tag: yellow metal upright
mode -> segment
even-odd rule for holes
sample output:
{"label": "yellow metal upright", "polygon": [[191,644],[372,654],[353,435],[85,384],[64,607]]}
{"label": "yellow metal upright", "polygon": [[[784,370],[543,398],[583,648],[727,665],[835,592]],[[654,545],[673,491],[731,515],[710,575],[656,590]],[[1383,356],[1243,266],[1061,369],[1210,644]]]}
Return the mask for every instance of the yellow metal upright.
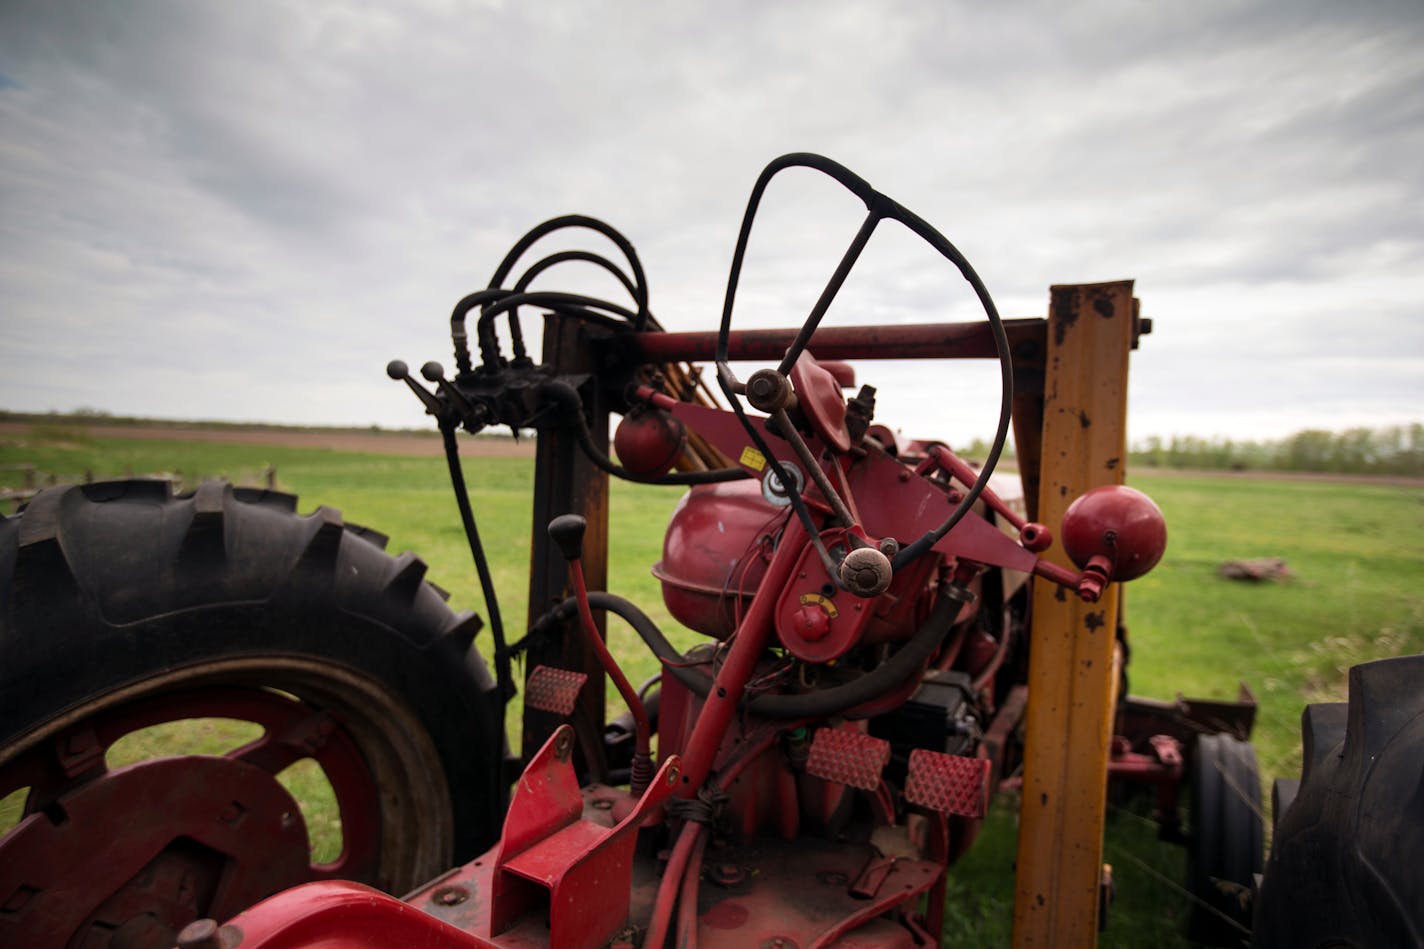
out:
{"label": "yellow metal upright", "polygon": [[[1096,943],[1107,769],[1111,726],[1118,585],[1110,585],[1098,603],[1084,604],[1069,592],[1041,581],[1035,584],[1032,606],[1025,761],[1017,860],[1013,940],[1015,947],[1082,947]],[[1122,483],[1126,456],[1127,359],[1133,342],[1135,313],[1131,281],[1051,287],[1043,393],[1037,519],[1057,532],[1065,509],[1081,493],[1098,485]],[[1057,545],[1049,558],[1071,567]]]}

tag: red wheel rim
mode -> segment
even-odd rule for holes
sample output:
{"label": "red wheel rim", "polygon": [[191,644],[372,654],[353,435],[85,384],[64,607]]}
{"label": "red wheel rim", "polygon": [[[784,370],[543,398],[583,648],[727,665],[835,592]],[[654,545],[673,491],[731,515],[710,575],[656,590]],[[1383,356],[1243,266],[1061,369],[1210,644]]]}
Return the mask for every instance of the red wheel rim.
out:
{"label": "red wheel rim", "polygon": [[[44,738],[0,768],[0,799],[28,786],[25,816],[0,842],[0,907],[33,945],[107,945],[120,939],[130,945],[171,946],[176,930],[199,916],[228,917],[267,895],[308,880],[342,878],[382,885],[380,785],[339,712],[320,709],[284,692],[255,687],[217,686],[155,694],[97,711]],[[262,727],[262,735],[220,756],[190,755],[152,760],[110,770],[105,757],[119,739],[151,726],[191,719],[235,719]],[[342,849],[331,862],[314,863],[300,807],[277,780],[278,773],[303,760],[315,761],[330,783],[341,819]]]}

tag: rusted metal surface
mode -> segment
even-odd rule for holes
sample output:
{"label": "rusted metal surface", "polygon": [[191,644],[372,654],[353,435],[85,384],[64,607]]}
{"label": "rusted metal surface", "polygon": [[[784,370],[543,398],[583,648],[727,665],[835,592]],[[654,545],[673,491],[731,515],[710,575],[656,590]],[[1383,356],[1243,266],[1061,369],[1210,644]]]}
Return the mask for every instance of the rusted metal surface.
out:
{"label": "rusted metal surface", "polygon": [[1019,370],[1016,366],[1014,397],[1012,409],[1013,428],[1016,462],[1023,491],[1025,519],[1034,522],[1042,522],[1039,510],[1042,469],[1042,435],[1044,424],[1044,373],[1042,368]]}
{"label": "rusted metal surface", "polygon": [[1027,703],[1027,687],[1022,685],[1016,685],[1010,691],[1007,697],[999,708],[985,733],[983,743],[984,754],[991,762],[990,784],[992,788],[997,788],[1003,775],[1004,749],[1021,722]]}
{"label": "rusted metal surface", "polygon": [[[896,325],[823,326],[817,329],[811,350],[818,359],[896,359],[993,358],[997,352],[987,323],[956,323]],[[688,332],[684,333],[650,333],[628,338],[625,343],[638,360],[663,362],[709,360],[715,356],[717,332]],[[737,360],[774,362],[781,359],[798,334],[797,329],[769,329],[765,330],[733,330],[730,335],[729,358]],[[1041,364],[1046,328],[1044,319],[1033,318],[1003,321],[1017,365]]]}
{"label": "rusted metal surface", "polygon": [[[698,949],[743,949],[754,946],[809,947],[828,946],[853,932],[856,945],[892,948],[915,946],[915,933],[903,925],[880,916],[898,907],[916,908],[921,896],[941,878],[942,868],[934,861],[883,856],[868,846],[807,838],[797,841],[760,840],[751,846],[722,848],[708,853],[713,864],[732,864],[746,872],[740,882],[724,885],[706,885],[699,889],[697,940]],[[634,890],[635,918],[651,891],[650,885]]]}
{"label": "rusted metal surface", "polygon": [[[533,497],[528,615],[535,618],[572,593],[564,559],[547,535],[547,525],[557,516],[571,513],[583,515],[587,522],[583,556],[586,581],[594,590],[607,587],[608,505],[608,477],[579,448],[572,432],[553,429],[541,431],[537,441]],[[575,318],[550,316],[546,325],[542,363],[560,373],[584,373],[592,368],[589,333],[596,331]],[[601,683],[603,670],[594,651],[577,631],[571,629],[531,641],[526,657],[527,669],[545,665],[580,672]],[[525,707],[521,744],[526,760],[541,746],[561,723],[563,717]],[[608,446],[608,413],[603,394],[595,386],[587,395],[588,424],[595,444],[606,453]],[[582,692],[577,710],[594,734],[601,733],[606,715],[601,687]],[[595,775],[601,776],[603,762],[588,762]],[[605,635],[600,620],[599,633]]]}
{"label": "rusted metal surface", "polygon": [[[698,888],[696,943],[702,949],[744,949],[749,946],[824,947],[841,944],[896,949],[920,947],[928,929],[917,907],[942,879],[943,867],[935,861],[882,855],[867,845],[809,839],[801,841],[762,840],[749,847],[720,847],[708,855],[714,867],[709,884]],[[371,949],[418,945],[432,949],[539,949],[553,945],[583,945],[587,942],[554,942],[547,927],[528,917],[498,935],[490,935],[486,904],[473,896],[488,891],[494,874],[491,861],[484,857],[433,882],[403,902],[356,884],[326,882],[296,888],[260,904],[229,922],[242,936],[242,949],[298,949],[318,934],[329,943]],[[631,888],[631,926],[610,940],[612,945],[637,945],[641,922],[648,918],[659,878],[650,863],[640,861]]]}
{"label": "rusted metal surface", "polygon": [[393,897],[359,884],[343,881],[325,881],[285,891],[253,907],[228,922],[230,949],[306,949],[314,944],[362,949],[389,949],[394,946],[418,946],[422,949],[490,949],[499,945],[505,949],[530,949],[548,942],[494,943],[462,930]]}
{"label": "rusted metal surface", "polygon": [[[1024,781],[1020,819],[1013,936],[1015,946],[1091,946],[1096,941],[1104,809],[1110,730],[1117,587],[1109,585],[1098,604],[1081,603],[1063,590],[1038,584],[1033,596]],[[1122,483],[1126,456],[1127,361],[1133,338],[1132,283],[1052,287],[1041,450],[1042,458],[1036,520],[1057,524],[1073,498],[1096,486]],[[1063,551],[1051,551],[1045,556],[1066,567]]]}
{"label": "rusted metal surface", "polygon": [[574,741],[571,727],[562,726],[532,760],[517,784],[494,859],[495,867],[489,898],[489,937],[496,937],[511,929],[532,912],[549,920],[549,944],[565,949],[589,949],[606,944],[628,921],[628,905],[636,831],[646,817],[674,792],[681,766],[676,756],[668,757],[631,812],[610,829],[598,820],[583,820],[584,800],[570,760]]}
{"label": "rusted metal surface", "polygon": [[1225,733],[1242,740],[1250,738],[1258,705],[1246,683],[1240,683],[1236,701],[1213,700],[1178,697],[1171,702],[1129,695],[1119,706],[1115,731],[1137,741],[1146,736],[1160,733],[1169,735],[1186,747],[1199,734]]}

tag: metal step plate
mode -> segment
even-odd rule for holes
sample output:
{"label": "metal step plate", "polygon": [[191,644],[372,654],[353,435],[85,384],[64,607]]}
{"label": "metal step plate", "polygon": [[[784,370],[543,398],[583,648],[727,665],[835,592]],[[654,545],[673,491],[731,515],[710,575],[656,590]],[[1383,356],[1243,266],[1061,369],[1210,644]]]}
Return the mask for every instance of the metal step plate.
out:
{"label": "metal step plate", "polygon": [[540,665],[534,669],[526,682],[525,703],[541,711],[568,717],[574,710],[579,692],[588,677],[583,673]]}
{"label": "metal step plate", "polygon": [[879,786],[881,773],[890,759],[891,747],[889,742],[861,732],[835,728],[821,728],[814,734],[806,767],[809,773],[820,778],[868,791],[874,791]]}
{"label": "metal step plate", "polygon": [[904,797],[909,802],[944,814],[976,818],[983,818],[987,811],[989,791],[988,785],[991,763],[987,758],[973,758],[946,754],[925,749],[915,749],[910,753]]}

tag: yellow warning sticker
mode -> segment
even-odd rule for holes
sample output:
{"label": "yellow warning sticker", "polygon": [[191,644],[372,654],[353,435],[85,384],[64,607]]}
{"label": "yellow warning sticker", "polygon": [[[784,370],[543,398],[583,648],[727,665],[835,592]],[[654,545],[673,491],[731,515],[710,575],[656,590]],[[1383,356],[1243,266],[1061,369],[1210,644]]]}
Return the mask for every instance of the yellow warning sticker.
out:
{"label": "yellow warning sticker", "polygon": [[739,464],[757,471],[763,470],[766,465],[766,460],[764,455],[753,446],[745,446],[740,455]]}
{"label": "yellow warning sticker", "polygon": [[832,600],[818,593],[806,593],[799,596],[799,602],[803,605],[815,604],[826,613],[830,619],[834,619],[838,617],[838,610]]}

